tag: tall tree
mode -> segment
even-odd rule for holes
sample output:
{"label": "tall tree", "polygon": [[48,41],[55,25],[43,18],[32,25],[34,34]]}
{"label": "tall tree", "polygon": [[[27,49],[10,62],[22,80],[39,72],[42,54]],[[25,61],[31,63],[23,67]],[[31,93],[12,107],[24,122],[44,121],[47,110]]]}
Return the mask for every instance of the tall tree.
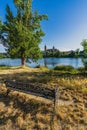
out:
{"label": "tall tree", "polygon": [[43,19],[47,19],[47,15],[40,15],[39,16],[38,11],[33,12],[32,9],[32,0],[14,0],[14,4],[16,8],[17,12],[16,15],[13,15],[13,12],[11,11],[9,6],[7,4],[6,11],[6,21],[3,26],[2,33],[4,34],[5,44],[3,44],[7,47],[7,51],[10,56],[14,58],[21,58],[21,63],[24,67],[27,58],[35,59],[36,60],[41,57],[41,55],[39,45],[40,44],[42,40],[42,36],[44,36],[45,35],[42,29],[41,28],[41,22]]}
{"label": "tall tree", "polygon": [[82,60],[86,70],[87,68],[87,39],[84,39],[81,43],[82,47],[83,45],[84,54],[84,58]]}
{"label": "tall tree", "polygon": [[79,57],[80,52],[79,49],[76,49],[75,52],[75,57]]}
{"label": "tall tree", "polygon": [[[0,34],[1,34],[2,27],[2,23],[0,19]],[[0,36],[1,36],[2,35],[0,35]]]}
{"label": "tall tree", "polygon": [[0,21],[0,29],[1,31],[1,26],[2,24],[0,19]]}

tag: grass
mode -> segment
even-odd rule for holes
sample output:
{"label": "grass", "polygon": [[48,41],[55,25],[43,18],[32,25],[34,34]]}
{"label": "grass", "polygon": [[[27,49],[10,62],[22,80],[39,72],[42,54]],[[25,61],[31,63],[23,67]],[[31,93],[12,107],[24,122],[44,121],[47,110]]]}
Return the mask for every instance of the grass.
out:
{"label": "grass", "polygon": [[5,79],[14,80],[14,79],[18,81],[30,83],[37,85],[37,84],[42,86],[49,87],[53,87],[51,88],[58,87],[59,89],[59,96],[60,100],[65,101],[73,101],[70,105],[66,105],[58,106],[56,110],[56,117],[52,120],[52,115],[54,111],[54,107],[52,103],[46,103],[41,100],[35,100],[40,98],[30,98],[33,96],[11,90],[7,95],[7,88],[1,84],[0,85],[0,129],[2,128],[3,129],[7,128],[7,130],[10,129],[16,130],[19,129],[31,130],[34,129],[38,130],[41,129],[41,130],[45,129],[49,130],[51,129],[56,130],[58,126],[60,130],[61,129],[66,130],[77,130],[77,126],[79,130],[86,130],[87,122],[87,75],[78,71],[78,72],[75,73],[67,71],[49,70],[50,69],[39,67],[41,68],[33,68],[35,69],[24,67],[26,68],[16,67],[12,67],[9,69],[0,70],[0,79]]}
{"label": "grass", "polygon": [[87,87],[83,87],[82,89],[83,93],[87,94]]}
{"label": "grass", "polygon": [[[21,93],[14,91],[11,90],[7,96],[7,89],[5,86],[4,88],[0,86],[1,90],[0,88],[0,108],[3,108],[1,109],[0,110],[0,130],[2,126],[3,129],[5,129],[5,126],[9,126],[10,129],[16,129],[14,130],[19,129],[45,129],[50,127],[50,113],[52,113],[53,105],[51,104],[45,104],[44,102],[33,99],[29,95]],[[8,130],[7,128],[6,130]]]}
{"label": "grass", "polygon": [[0,70],[4,70],[9,69],[12,67],[2,64],[0,66]]}

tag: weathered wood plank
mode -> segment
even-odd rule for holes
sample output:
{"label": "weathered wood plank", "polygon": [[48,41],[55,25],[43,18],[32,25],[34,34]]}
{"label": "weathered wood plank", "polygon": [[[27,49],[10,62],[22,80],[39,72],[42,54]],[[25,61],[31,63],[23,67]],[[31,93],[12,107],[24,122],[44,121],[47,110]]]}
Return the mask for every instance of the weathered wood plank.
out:
{"label": "weathered wood plank", "polygon": [[46,98],[54,99],[55,97],[55,89],[49,88],[42,86],[35,85],[28,83],[24,83],[19,81],[11,80],[5,80],[4,83],[5,83],[7,87],[13,88],[25,91],[35,93],[38,95],[40,95]]}

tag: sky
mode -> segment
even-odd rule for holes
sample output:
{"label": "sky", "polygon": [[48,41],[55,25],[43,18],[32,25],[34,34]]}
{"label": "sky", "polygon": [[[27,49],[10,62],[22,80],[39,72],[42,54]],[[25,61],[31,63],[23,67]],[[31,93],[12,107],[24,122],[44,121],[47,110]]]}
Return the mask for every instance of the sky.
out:
{"label": "sky", "polygon": [[[58,49],[61,50],[71,50],[82,49],[81,43],[83,39],[87,39],[87,0],[33,0],[33,8],[34,10],[38,10],[39,14],[47,14],[48,16],[48,20],[42,21],[42,28],[45,33],[45,35],[41,44],[40,47],[43,51],[45,44],[47,47],[48,48],[52,48],[53,46]],[[0,0],[0,16],[2,19],[2,21],[5,21],[5,17],[6,11],[5,12],[6,5],[7,3],[10,7],[11,9],[15,14],[15,9],[14,7],[13,0],[8,0],[2,1],[4,0]],[[4,50],[3,49],[3,48],[0,44],[0,51]]]}

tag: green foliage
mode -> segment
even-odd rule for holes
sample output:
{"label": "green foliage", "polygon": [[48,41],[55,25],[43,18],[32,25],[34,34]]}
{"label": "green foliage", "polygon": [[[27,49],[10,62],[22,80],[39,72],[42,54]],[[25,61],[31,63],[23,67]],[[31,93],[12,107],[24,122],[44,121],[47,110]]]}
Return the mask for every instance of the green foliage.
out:
{"label": "green foliage", "polygon": [[43,57],[56,57],[60,58],[58,57],[68,58],[66,57],[75,58],[82,57],[83,52],[81,51],[78,50],[80,49],[76,49],[75,51],[70,50],[72,51],[60,51],[57,49],[52,50],[54,49],[47,49],[49,50],[45,50],[43,54]]}
{"label": "green foliage", "polygon": [[79,57],[80,53],[80,50],[78,49],[76,49],[75,53],[75,57]]}
{"label": "green foliage", "polygon": [[[32,0],[14,0],[14,4],[16,8],[17,12],[16,16],[14,16],[12,11],[11,11],[9,6],[7,4],[6,11],[6,22],[4,23],[2,32],[3,32],[5,37],[7,38],[5,43],[6,43],[5,45],[7,48],[8,53],[11,57],[20,58],[23,60],[26,60],[24,59],[29,58],[37,60],[37,59],[42,57],[41,56],[39,45],[41,43],[42,39],[43,36],[45,35],[42,29],[41,28],[41,22],[43,19],[47,19],[47,16],[45,15],[39,15],[37,11],[33,12],[32,9]],[[6,33],[6,37],[5,35]]]}
{"label": "green foliage", "polygon": [[56,70],[67,71],[71,71],[75,70],[73,66],[67,65],[69,66],[59,65],[61,66],[57,66],[53,69]]}
{"label": "green foliage", "polygon": [[82,47],[83,45],[84,53],[84,58],[82,58],[82,59],[85,69],[87,69],[87,39],[84,39],[81,43]]}
{"label": "green foliage", "polygon": [[81,43],[81,44],[83,47],[85,55],[84,55],[86,58],[87,54],[87,39],[84,39]]}
{"label": "green foliage", "polygon": [[87,69],[87,58],[82,58],[83,66],[84,64],[85,69]]}
{"label": "green foliage", "polygon": [[3,54],[0,54],[0,59],[5,58],[7,57]]}
{"label": "green foliage", "polygon": [[79,67],[77,70],[81,72],[84,72],[85,71],[84,67]]}
{"label": "green foliage", "polygon": [[1,35],[2,25],[1,19],[0,21],[0,37],[1,39]]}
{"label": "green foliage", "polygon": [[1,31],[2,24],[1,19],[0,22],[0,29]]}

